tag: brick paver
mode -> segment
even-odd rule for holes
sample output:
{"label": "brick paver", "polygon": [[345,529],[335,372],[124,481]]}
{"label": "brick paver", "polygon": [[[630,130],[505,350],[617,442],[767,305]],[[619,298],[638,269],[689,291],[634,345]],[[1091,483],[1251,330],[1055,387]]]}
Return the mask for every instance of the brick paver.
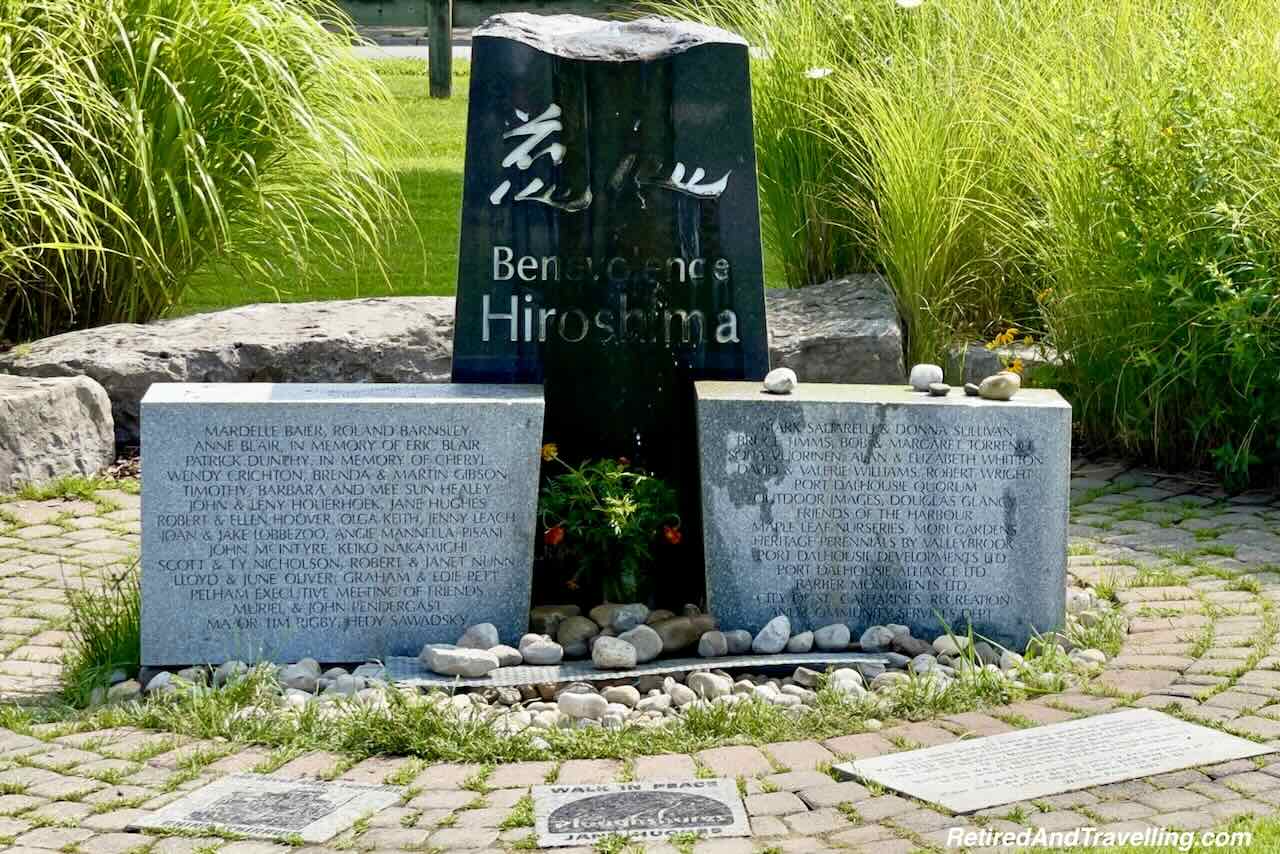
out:
{"label": "brick paver", "polygon": [[[210,742],[125,728],[62,735],[55,728],[24,735],[0,729],[0,851],[16,853],[148,851],[155,854],[369,851],[513,851],[525,849],[531,828],[513,820],[530,787],[549,781],[588,784],[618,780],[691,779],[711,773],[742,780],[754,839],[706,840],[694,851],[914,851],[922,845],[942,849],[950,827],[1014,830],[1027,827],[1065,829],[1092,824],[1114,829],[1221,827],[1236,816],[1280,813],[1280,757],[1179,771],[982,811],[977,817],[955,817],[906,797],[829,776],[831,763],[1108,712],[1123,703],[1164,709],[1258,740],[1280,741],[1280,658],[1270,613],[1280,598],[1280,501],[1273,495],[1224,496],[1211,487],[1118,463],[1077,461],[1073,475],[1070,574],[1077,584],[1110,587],[1129,622],[1123,648],[1094,679],[1063,694],[919,722],[885,721],[883,730],[814,741],[728,746],[698,752],[615,760],[478,764],[442,763],[427,767],[403,757],[378,757],[353,764],[334,754],[315,752],[292,757],[274,772],[293,777],[330,777],[375,784],[412,775],[404,799],[323,846],[298,849],[276,843],[133,833],[132,822],[209,779],[279,763],[268,748]],[[0,703],[39,703],[53,696],[67,636],[67,588],[99,589],[137,558],[139,498],[115,489],[92,501],[0,501]],[[672,844],[645,844],[648,851],[676,851]]]}

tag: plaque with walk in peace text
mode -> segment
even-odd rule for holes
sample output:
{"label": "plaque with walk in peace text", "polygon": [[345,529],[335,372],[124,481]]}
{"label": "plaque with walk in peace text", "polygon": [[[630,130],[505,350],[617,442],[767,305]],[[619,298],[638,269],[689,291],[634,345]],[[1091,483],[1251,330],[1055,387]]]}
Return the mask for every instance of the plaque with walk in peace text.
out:
{"label": "plaque with walk in peace text", "polygon": [[475,30],[468,121],[453,365],[454,382],[544,383],[547,436],[574,465],[589,457],[624,457],[681,485],[691,551],[695,553],[697,508],[691,384],[694,379],[761,379],[769,369],[747,46],[737,35],[704,25],[650,18],[621,23],[564,15],[503,14]]}
{"label": "plaque with walk in peace text", "polygon": [[539,388],[527,386],[256,384],[155,384],[142,400],[142,663],[159,666],[245,660],[351,662],[417,654],[426,642],[454,642],[470,624],[493,622],[505,643],[515,642],[527,627],[543,402]]}

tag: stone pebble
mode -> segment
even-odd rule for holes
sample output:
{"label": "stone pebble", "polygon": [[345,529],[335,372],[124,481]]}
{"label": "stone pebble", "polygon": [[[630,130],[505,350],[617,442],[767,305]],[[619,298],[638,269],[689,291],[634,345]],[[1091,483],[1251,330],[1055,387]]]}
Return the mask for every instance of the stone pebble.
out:
{"label": "stone pebble", "polygon": [[1000,372],[984,379],[979,385],[979,396],[984,399],[996,401],[1010,401],[1021,388],[1021,378],[1018,374],[1011,372]]}
{"label": "stone pebble", "polygon": [[942,367],[936,364],[922,363],[912,367],[909,377],[909,383],[914,390],[921,392],[928,392],[931,384],[943,382],[944,375]]}
{"label": "stone pebble", "polygon": [[781,367],[772,370],[767,374],[763,382],[764,391],[773,394],[790,394],[797,386],[799,381],[797,375],[791,368]]}

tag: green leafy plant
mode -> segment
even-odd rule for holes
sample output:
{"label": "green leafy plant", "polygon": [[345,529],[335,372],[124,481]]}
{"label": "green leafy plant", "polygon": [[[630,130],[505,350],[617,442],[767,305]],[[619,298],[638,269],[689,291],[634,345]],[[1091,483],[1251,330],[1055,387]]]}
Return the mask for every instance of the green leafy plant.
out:
{"label": "green leafy plant", "polygon": [[1280,273],[1280,76],[1274,30],[1263,23],[1280,17],[1280,0],[1001,0],[922,0],[653,0],[663,11],[735,29],[769,59],[753,63],[753,104],[766,240],[793,287],[852,272],[882,271],[894,290],[905,325],[908,362],[943,362],[956,338],[992,340],[1011,327],[1060,353],[1062,368],[1035,381],[1058,386],[1072,402],[1074,422],[1089,447],[1144,458],[1164,466],[1215,468],[1232,488],[1280,474]]}
{"label": "green leafy plant", "polygon": [[140,622],[141,596],[139,567],[136,561],[118,574],[106,576],[100,585],[86,580],[78,587],[67,586],[66,594],[70,612],[69,639],[62,678],[64,698],[69,705],[80,707],[88,705],[95,691],[107,687],[111,673],[119,669],[132,676],[137,673],[140,661]]}
{"label": "green leafy plant", "polygon": [[192,273],[214,262],[245,274],[305,275],[316,260],[345,257],[356,250],[381,251],[391,217],[402,205],[382,147],[389,135],[385,105],[389,100],[380,78],[349,49],[355,34],[333,6],[310,0],[0,0],[0,64],[7,74],[0,90],[0,207],[6,214],[0,234],[0,340],[16,341],[108,322],[148,320],[177,303]]}
{"label": "green leafy plant", "polygon": [[624,459],[601,459],[574,466],[564,461],[553,443],[543,448],[543,460],[561,470],[546,479],[540,495],[539,508],[546,556],[569,570],[568,587],[574,591],[586,584],[597,585],[606,600],[620,602],[636,601],[645,587],[645,569],[654,559],[654,549],[679,547],[683,537],[675,492],[670,486]]}

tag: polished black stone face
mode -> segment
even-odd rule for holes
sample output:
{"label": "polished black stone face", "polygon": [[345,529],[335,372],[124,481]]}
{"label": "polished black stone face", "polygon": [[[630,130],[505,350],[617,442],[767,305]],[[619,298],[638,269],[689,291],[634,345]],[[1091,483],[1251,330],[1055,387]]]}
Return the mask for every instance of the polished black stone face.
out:
{"label": "polished black stone face", "polygon": [[545,383],[547,405],[545,440],[558,442],[566,459],[623,455],[679,482],[696,480],[692,380],[762,378],[768,366],[747,47],[729,33],[693,25],[651,21],[620,25],[561,16],[508,15],[493,19],[474,35],[453,372],[455,382]]}

